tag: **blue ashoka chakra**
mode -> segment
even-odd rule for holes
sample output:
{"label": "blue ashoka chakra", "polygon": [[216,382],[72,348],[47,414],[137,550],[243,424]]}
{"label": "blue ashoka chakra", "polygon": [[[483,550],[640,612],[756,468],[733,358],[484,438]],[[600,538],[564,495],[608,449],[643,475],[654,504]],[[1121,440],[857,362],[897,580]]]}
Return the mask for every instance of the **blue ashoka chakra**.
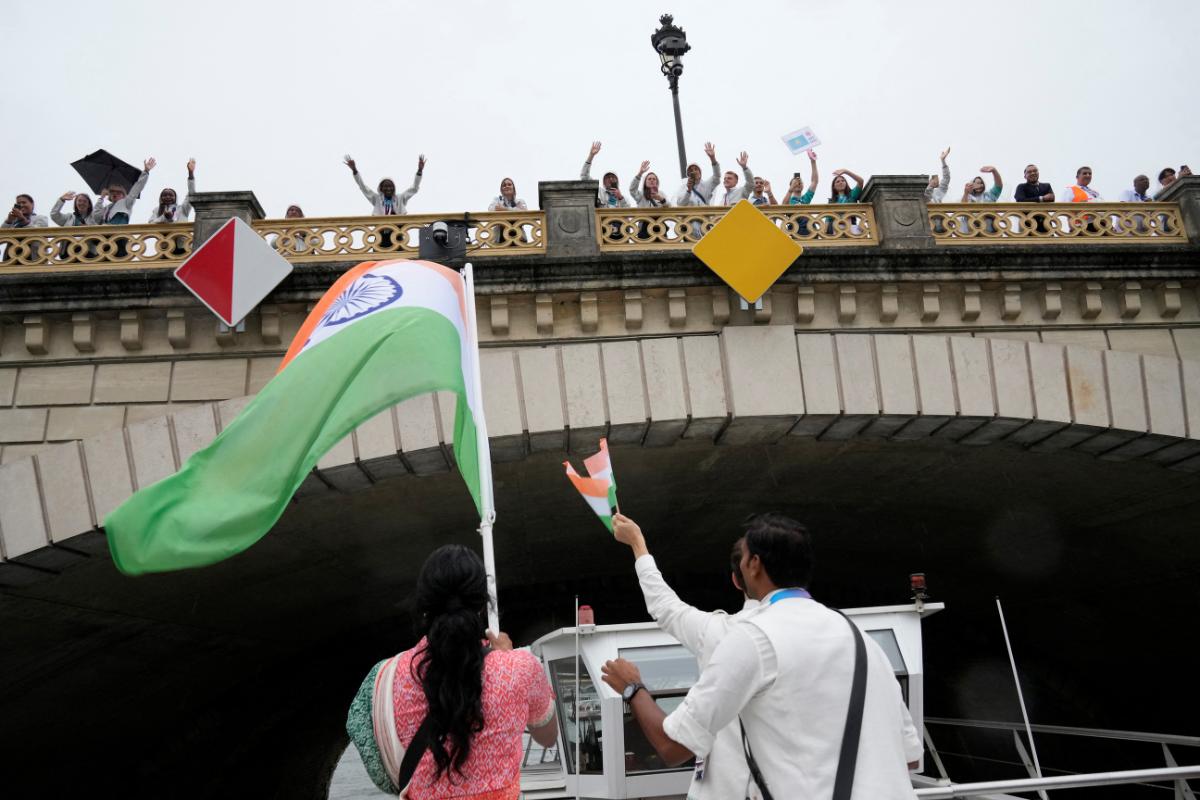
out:
{"label": "blue ashoka chakra", "polygon": [[374,275],[368,274],[353,282],[332,304],[320,322],[322,326],[331,326],[343,324],[357,319],[393,303],[403,295],[403,288],[393,279],[384,275]]}

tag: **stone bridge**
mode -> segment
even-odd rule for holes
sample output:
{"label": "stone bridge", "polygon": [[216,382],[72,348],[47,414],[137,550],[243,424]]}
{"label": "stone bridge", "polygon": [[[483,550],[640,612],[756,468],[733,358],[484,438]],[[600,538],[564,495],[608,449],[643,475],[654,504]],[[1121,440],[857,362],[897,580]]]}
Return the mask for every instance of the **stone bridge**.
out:
{"label": "stone bridge", "polygon": [[[613,241],[612,212],[593,212],[587,183],[542,184],[542,213],[478,223],[476,264],[485,403],[496,468],[498,574],[503,624],[522,642],[569,620],[575,593],[595,607],[601,622],[645,618],[628,562],[562,480],[561,460],[586,455],[607,435],[621,479],[622,508],[641,520],[670,579],[698,606],[732,606],[720,568],[741,517],[771,507],[807,520],[817,533],[820,563],[815,592],[837,606],[904,601],[908,572],[923,571],[950,610],[928,624],[930,706],[937,715],[1000,718],[1014,709],[993,690],[1008,666],[988,608],[1003,594],[1032,705],[1046,721],[1182,731],[1197,691],[1173,647],[1173,615],[1131,616],[1127,595],[1193,616],[1197,609],[1194,522],[1200,506],[1200,179],[1184,179],[1161,210],[1170,219],[1142,236],[1127,206],[1091,241],[1068,222],[1054,235],[959,240],[956,206],[926,213],[918,203],[923,179],[874,178],[853,239],[848,224],[813,242],[758,307],[746,306],[662,230],[686,233],[712,217],[627,215],[621,241]],[[370,420],[323,458],[273,532],[245,554],[207,569],[130,580],[114,572],[100,526],[106,513],[139,488],[168,475],[216,435],[270,376],[312,302],[351,262],[407,255],[414,220],[400,218],[389,251],[374,220],[253,223],[297,262],[297,271],[236,330],[222,327],[173,281],[174,259],[127,256],[38,264],[29,242],[10,239],[10,266],[0,265],[0,699],[8,786],[43,786],[51,769],[69,787],[111,788],[135,796],[267,793],[321,798],[344,740],[338,729],[347,699],[374,659],[411,643],[404,601],[424,554],[442,541],[474,542],[474,521],[449,448],[453,397],[417,397]],[[201,240],[223,213],[255,214],[246,198],[221,195],[198,203],[197,227],[170,234]],[[1095,660],[1110,657],[1117,635],[1127,669],[1153,671],[1157,680],[1114,690]],[[60,244],[44,240],[36,258],[52,259]],[[1096,717],[1099,693],[1109,692],[1108,717]],[[1166,685],[1183,702],[1162,709]]]}

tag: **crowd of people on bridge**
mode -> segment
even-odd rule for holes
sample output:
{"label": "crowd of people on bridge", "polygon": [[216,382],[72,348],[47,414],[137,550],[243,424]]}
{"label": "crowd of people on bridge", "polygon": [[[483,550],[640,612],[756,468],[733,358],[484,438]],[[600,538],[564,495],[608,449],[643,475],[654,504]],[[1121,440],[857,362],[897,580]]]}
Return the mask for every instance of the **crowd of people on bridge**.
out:
{"label": "crowd of people on bridge", "polygon": [[[770,181],[753,173],[745,150],[735,159],[739,170],[722,171],[713,143],[703,145],[712,173],[706,177],[699,163],[688,164],[685,178],[673,192],[668,192],[648,161],[642,162],[623,193],[618,174],[606,170],[598,183],[596,207],[613,209],[703,206],[731,206],[744,199],[757,206],[812,204],[820,181],[817,154],[807,150],[810,166],[807,187],[802,172],[795,172],[788,181],[786,192],[776,196]],[[121,225],[131,223],[132,212],[157,162],[148,157],[137,180],[130,187],[116,181],[101,191],[95,203],[86,192],[66,191],[56,200],[48,217],[38,213],[34,197],[27,193],[18,194],[1,227],[6,228],[46,228],[51,221],[60,226]],[[981,174],[964,184],[961,196],[951,192],[950,147],[940,152],[940,172],[930,175],[925,194],[927,202],[987,203],[1000,201],[1004,183],[995,166],[982,166],[978,171],[990,177],[991,187]],[[384,177],[372,190],[359,172],[355,160],[346,154],[344,161],[375,217],[407,215],[409,203],[420,189],[427,157],[421,154],[411,184],[399,193],[394,179]],[[1081,165],[1076,171],[1076,182],[1058,194],[1050,184],[1041,182],[1038,166],[1030,164],[1024,169],[1024,181],[1016,186],[1012,199],[1016,203],[1088,202],[1105,200],[1092,186],[1093,168]],[[195,159],[187,161],[186,193],[181,202],[175,189],[163,187],[148,219],[149,224],[186,222],[191,213],[190,197],[195,191]],[[1124,202],[1150,202],[1179,178],[1193,175],[1187,164],[1158,171],[1158,190],[1151,196],[1149,176],[1138,174],[1117,199]],[[859,202],[865,179],[847,168],[834,169],[827,204]],[[506,177],[500,182],[499,193],[487,204],[487,211],[528,210],[527,202],[519,197],[513,178]],[[578,177],[590,181],[593,161],[601,151],[601,141],[592,142]],[[284,218],[304,218],[301,205],[291,204],[285,210]]]}

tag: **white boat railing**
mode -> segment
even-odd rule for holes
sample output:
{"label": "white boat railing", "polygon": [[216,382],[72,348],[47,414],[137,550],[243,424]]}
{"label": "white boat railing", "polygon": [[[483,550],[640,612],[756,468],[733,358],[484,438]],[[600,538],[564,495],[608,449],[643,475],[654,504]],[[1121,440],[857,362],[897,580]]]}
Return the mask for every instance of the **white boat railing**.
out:
{"label": "white boat railing", "polygon": [[1024,792],[1068,789],[1109,785],[1134,784],[1161,781],[1181,782],[1200,777],[1200,765],[1094,773],[1035,778],[1004,780],[957,784],[949,783],[917,789],[916,794],[920,800],[938,800]]}

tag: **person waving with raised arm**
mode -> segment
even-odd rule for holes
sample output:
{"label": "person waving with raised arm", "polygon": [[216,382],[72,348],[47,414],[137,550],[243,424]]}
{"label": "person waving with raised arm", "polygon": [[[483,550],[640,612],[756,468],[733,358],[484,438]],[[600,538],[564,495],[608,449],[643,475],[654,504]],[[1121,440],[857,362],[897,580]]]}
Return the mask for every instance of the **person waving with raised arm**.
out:
{"label": "person waving with raised arm", "polygon": [[164,188],[160,193],[159,203],[152,212],[149,222],[153,224],[182,222],[187,220],[191,212],[190,198],[195,191],[194,171],[196,164],[195,159],[189,159],[186,166],[187,170],[187,194],[182,203],[177,203],[177,194],[173,188]]}
{"label": "person waving with raised arm", "polygon": [[122,184],[113,184],[101,193],[101,201],[95,212],[95,224],[116,225],[129,224],[132,208],[145,186],[151,171],[156,165],[156,160],[152,157],[144,160],[144,168],[133,186],[127,189]]}
{"label": "person waving with raised arm", "polygon": [[378,192],[368,188],[358,171],[355,160],[348,155],[344,159],[345,165],[349,167],[357,184],[363,195],[372,205],[372,216],[403,215],[407,213],[407,203],[419,191],[426,159],[423,154],[418,157],[417,169],[411,187],[397,195],[395,183],[391,178],[383,178],[377,186]]}
{"label": "person waving with raised arm", "polygon": [[[631,205],[620,191],[618,176],[612,172],[606,172],[603,176],[597,194],[596,203],[599,208],[627,208]],[[589,150],[589,154],[581,169],[580,180],[590,180],[590,171],[594,157],[598,154],[601,148],[601,141],[594,141]]]}
{"label": "person waving with raised arm", "polygon": [[[743,609],[732,615],[721,610],[703,611],[684,602],[666,582],[654,558],[649,552],[644,535],[635,521],[619,513],[613,516],[614,539],[629,547],[635,560],[634,567],[645,599],[646,609],[662,630],[671,635],[696,657],[700,671],[705,670],[717,646],[732,626],[759,608],[759,603],[747,597],[740,572],[740,562],[745,538],[740,536],[734,541],[728,567],[731,585],[740,595]],[[742,798],[751,776],[742,751],[738,727],[732,724],[718,732],[708,757],[698,759],[687,796],[691,800]]]}
{"label": "person waving with raised arm", "polygon": [[696,164],[689,164],[686,171],[686,178],[678,193],[675,204],[679,206],[701,206],[708,205],[716,187],[721,178],[720,167],[715,154],[715,146],[710,142],[705,142],[704,151],[710,159],[712,170],[712,176],[704,180],[700,167]]}
{"label": "person waving with raised arm", "polygon": [[[831,196],[828,202],[833,204],[850,203],[858,202],[861,195],[864,182],[863,178],[847,169],[841,168],[833,171],[834,178],[831,189]],[[852,189],[845,176],[850,177],[856,184]]]}
{"label": "person waving with raised arm", "polygon": [[712,205],[729,206],[733,205],[744,198],[748,198],[755,186],[755,178],[748,166],[748,153],[743,150],[736,161],[742,169],[745,181],[739,185],[737,172],[729,171],[724,172],[723,185],[724,193],[714,193]]}
{"label": "person waving with raised arm", "polygon": [[952,148],[946,147],[939,155],[941,166],[941,176],[931,175],[924,193],[926,202],[938,203],[943,202],[946,195],[949,190],[951,181],[951,174],[946,160]]}
{"label": "person waving with raised arm", "polygon": [[988,190],[982,176],[977,176],[970,182],[965,185],[962,203],[997,202],[1001,194],[1003,187],[1002,179],[997,169],[993,166],[984,166],[979,169],[984,173],[991,173],[993,180],[993,186]]}
{"label": "person waving with raised arm", "polygon": [[644,160],[629,187],[630,195],[638,207],[658,208],[670,205],[668,199],[661,193],[658,175],[649,171],[650,161]]}

